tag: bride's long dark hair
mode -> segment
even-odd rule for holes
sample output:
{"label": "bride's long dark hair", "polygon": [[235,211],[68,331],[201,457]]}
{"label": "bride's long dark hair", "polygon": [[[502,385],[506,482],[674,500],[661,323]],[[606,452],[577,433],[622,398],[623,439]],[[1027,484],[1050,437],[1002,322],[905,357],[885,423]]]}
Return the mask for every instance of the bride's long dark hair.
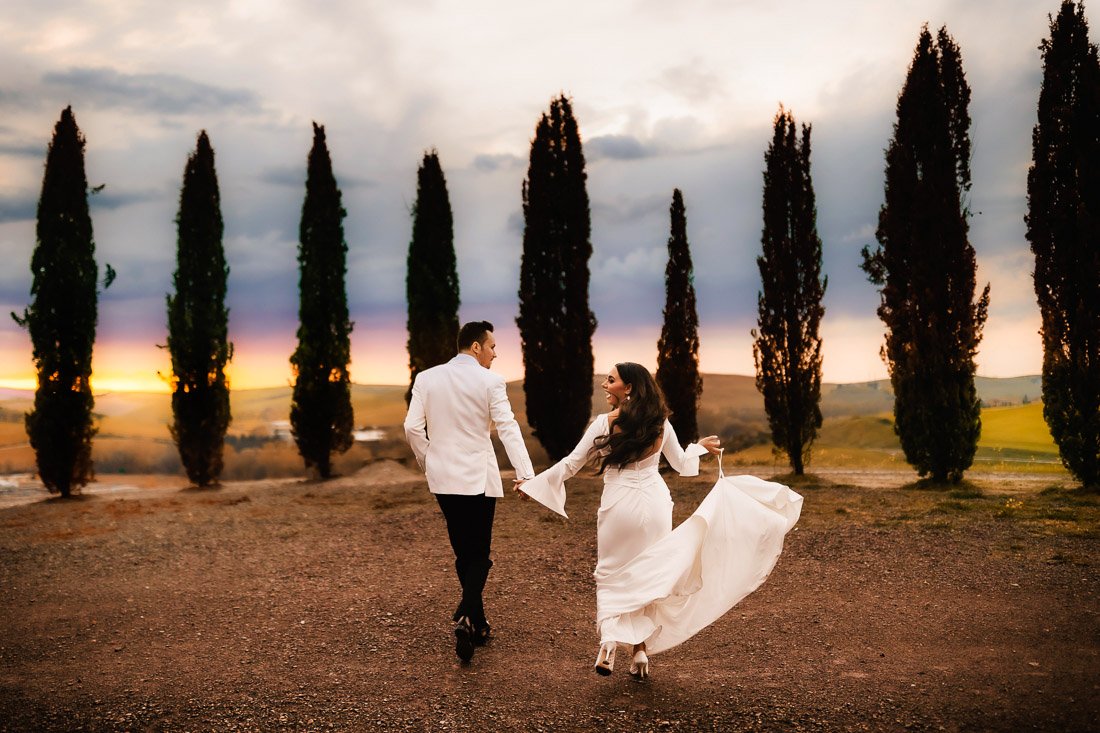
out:
{"label": "bride's long dark hair", "polygon": [[653,447],[661,436],[668,412],[658,385],[646,368],[636,363],[624,362],[614,365],[621,382],[631,387],[629,398],[621,401],[619,405],[619,413],[609,434],[596,439],[594,446],[595,451],[610,448],[609,453],[603,458],[599,471],[600,475],[609,467],[621,469],[651,453]]}

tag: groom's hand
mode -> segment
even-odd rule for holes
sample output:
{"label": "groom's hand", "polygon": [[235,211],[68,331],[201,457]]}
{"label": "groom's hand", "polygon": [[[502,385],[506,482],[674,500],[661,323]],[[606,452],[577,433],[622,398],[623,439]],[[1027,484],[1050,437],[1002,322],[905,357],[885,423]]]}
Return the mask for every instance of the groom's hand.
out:
{"label": "groom's hand", "polygon": [[519,494],[521,499],[526,500],[524,501],[531,499],[527,494],[523,492],[521,487],[525,483],[526,479],[514,479],[513,484],[513,490]]}

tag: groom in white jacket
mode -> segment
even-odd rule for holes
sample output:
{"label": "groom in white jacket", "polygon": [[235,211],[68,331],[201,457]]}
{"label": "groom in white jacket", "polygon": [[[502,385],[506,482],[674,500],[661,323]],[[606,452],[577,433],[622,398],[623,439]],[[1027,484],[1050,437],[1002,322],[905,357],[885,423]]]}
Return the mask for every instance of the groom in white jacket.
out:
{"label": "groom in white jacket", "polygon": [[496,356],[492,324],[483,320],[462,325],[458,338],[458,354],[448,362],[428,369],[416,375],[404,427],[406,436],[444,515],[463,596],[454,614],[457,655],[466,663],[473,657],[474,647],[485,644],[491,632],[485,616],[482,594],[492,561],[490,557],[492,529],[496,499],[503,496],[503,484],[489,432],[494,425],[520,482],[534,475],[532,464],[506,394],[506,379],[488,370]]}

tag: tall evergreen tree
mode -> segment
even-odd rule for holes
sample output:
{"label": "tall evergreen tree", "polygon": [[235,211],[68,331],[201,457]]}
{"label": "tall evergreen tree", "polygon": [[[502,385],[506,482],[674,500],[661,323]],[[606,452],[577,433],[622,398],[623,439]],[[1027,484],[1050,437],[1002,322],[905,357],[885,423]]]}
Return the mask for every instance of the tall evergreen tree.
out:
{"label": "tall evergreen tree", "polygon": [[1100,491],[1100,64],[1096,45],[1090,43],[1083,5],[1065,0],[1056,18],[1050,20],[1050,36],[1040,47],[1044,63],[1044,76],[1038,106],[1038,122],[1033,131],[1033,161],[1028,177],[1027,236],[1035,257],[1034,285],[1041,313],[1044,351],[1042,388],[1044,417],[1059,448],[1063,464],[1089,489]]}
{"label": "tall evergreen tree", "polygon": [[591,341],[597,322],[588,305],[589,261],[592,253],[585,164],[578,128],[569,100],[563,94],[552,101],[549,111],[541,116],[531,148],[528,174],[522,189],[525,222],[520,277],[518,324],[525,368],[525,391],[528,423],[552,460],[557,460],[566,455],[579,440],[590,418],[594,368]]}
{"label": "tall evergreen tree", "polygon": [[988,284],[975,302],[976,266],[974,251],[968,240],[968,212],[963,200],[970,187],[969,88],[965,80],[959,49],[943,27],[934,40],[926,26],[922,31],[897,107],[897,120],[886,156],[885,201],[880,211],[876,250],[863,249],[863,266],[871,281],[882,287],[878,313],[888,329],[883,354],[889,368],[895,399],[895,428],[908,461],[923,476],[930,475],[935,482],[958,482],[972,462],[981,428],[980,403],[974,386],[975,356],[987,314],[989,294]]}
{"label": "tall evergreen tree", "polygon": [[48,491],[66,497],[95,478],[90,443],[96,431],[91,414],[94,403],[90,382],[97,317],[97,271],[84,161],[85,140],[78,128],[70,106],[62,111],[49,147],[37,215],[36,244],[31,260],[33,301],[21,316],[11,314],[18,324],[29,328],[38,380],[33,410],[26,415],[25,424],[41,478]]}
{"label": "tall evergreen tree", "polygon": [[692,261],[686,231],[686,214],[681,191],[674,189],[670,212],[670,236],[668,242],[669,257],[665,273],[666,299],[662,332],[658,342],[658,360],[656,379],[664,395],[671,414],[669,419],[681,444],[685,445],[698,439],[697,410],[703,384],[698,365],[699,338]]}
{"label": "tall evergreen tree", "polygon": [[406,403],[410,401],[412,384],[419,372],[445,362],[456,354],[458,331],[459,286],[453,238],[453,219],[446,183],[437,152],[433,150],[425,154],[418,170],[417,200],[413,210],[413,229],[407,257],[408,347],[411,385],[406,393]]}
{"label": "tall evergreen tree", "polygon": [[758,329],[753,330],[757,389],[762,393],[774,446],[786,453],[794,474],[801,475],[822,420],[820,398],[822,354],[819,328],[824,312],[822,302],[828,279],[821,277],[822,244],[816,229],[815,197],[811,175],[811,127],[803,124],[800,142],[793,114],[781,108],[775,119],[773,138],[765,155],[762,254],[757,260],[763,286],[758,298]]}
{"label": "tall evergreen tree", "polygon": [[175,294],[167,296],[168,346],[172,362],[172,399],[173,421],[170,429],[189,479],[200,487],[217,481],[223,467],[224,437],[231,418],[228,386],[224,369],[232,354],[232,345],[227,340],[228,312],[225,305],[228,272],[222,243],[223,225],[213,151],[206,132],[202,131],[198,137],[195,151],[188,158],[184,172],[177,218],[177,268],[173,279]]}
{"label": "tall evergreen tree", "polygon": [[350,332],[353,326],[349,319],[345,282],[347,245],[344,239],[342,220],[346,215],[334,175],[323,127],[314,123],[314,141],[309,157],[305,199],[302,210],[298,261],[300,268],[300,296],[298,346],[291,358],[295,379],[291,409],[292,431],[307,468],[314,468],[322,478],[332,477],[332,454],[345,452],[352,445],[353,411],[350,396]]}

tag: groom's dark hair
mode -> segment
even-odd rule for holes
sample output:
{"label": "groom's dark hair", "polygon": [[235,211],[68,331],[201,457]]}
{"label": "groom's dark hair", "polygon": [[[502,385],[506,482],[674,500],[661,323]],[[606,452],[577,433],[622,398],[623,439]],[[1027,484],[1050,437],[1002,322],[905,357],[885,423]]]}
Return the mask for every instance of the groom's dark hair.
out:
{"label": "groom's dark hair", "polygon": [[475,321],[464,324],[459,331],[457,342],[457,347],[459,351],[469,349],[475,343],[484,343],[487,337],[488,333],[493,332],[493,325],[487,321]]}

